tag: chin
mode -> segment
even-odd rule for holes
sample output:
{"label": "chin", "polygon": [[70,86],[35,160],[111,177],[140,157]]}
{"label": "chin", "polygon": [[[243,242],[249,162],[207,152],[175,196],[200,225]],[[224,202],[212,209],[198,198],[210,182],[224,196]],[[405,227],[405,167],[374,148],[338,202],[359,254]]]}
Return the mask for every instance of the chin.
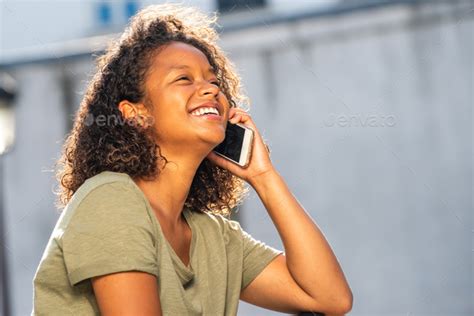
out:
{"label": "chin", "polygon": [[220,135],[220,136],[217,142],[217,145],[223,142],[225,138],[225,129]]}
{"label": "chin", "polygon": [[211,149],[213,149],[219,145],[219,144],[223,142],[225,137],[223,136],[221,137],[215,138],[211,139],[204,140],[210,145]]}
{"label": "chin", "polygon": [[212,139],[208,139],[208,143],[212,144],[213,148],[215,147],[224,141],[225,135],[221,136],[223,137],[215,137]]}
{"label": "chin", "polygon": [[192,132],[195,136],[198,139],[195,141],[207,144],[212,146],[213,148],[223,142],[225,138],[225,126],[215,126],[211,128],[208,127],[204,128],[199,128],[193,132]]}
{"label": "chin", "polygon": [[219,127],[221,128],[211,129],[206,130],[206,134],[208,135],[202,136],[206,138],[207,138],[209,142],[215,143],[217,145],[224,141],[225,137],[225,127]]}

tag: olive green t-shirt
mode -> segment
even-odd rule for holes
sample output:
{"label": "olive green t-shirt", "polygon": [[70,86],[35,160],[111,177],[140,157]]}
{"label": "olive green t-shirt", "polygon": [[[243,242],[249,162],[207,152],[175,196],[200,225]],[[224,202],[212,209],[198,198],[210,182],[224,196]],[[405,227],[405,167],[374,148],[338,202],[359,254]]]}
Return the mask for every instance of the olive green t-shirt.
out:
{"label": "olive green t-shirt", "polygon": [[183,214],[192,231],[189,267],[184,265],[164,236],[157,218],[144,194],[127,174],[105,171],[88,179],[75,193],[61,214],[51,235],[34,277],[33,308],[32,315],[99,315],[100,313],[90,280],[91,277],[124,271],[141,271],[155,275],[159,286],[161,307],[164,315],[237,315],[240,292],[278,255],[284,253],[255,239],[243,230],[237,221],[230,220],[220,215],[196,212],[184,207]]}

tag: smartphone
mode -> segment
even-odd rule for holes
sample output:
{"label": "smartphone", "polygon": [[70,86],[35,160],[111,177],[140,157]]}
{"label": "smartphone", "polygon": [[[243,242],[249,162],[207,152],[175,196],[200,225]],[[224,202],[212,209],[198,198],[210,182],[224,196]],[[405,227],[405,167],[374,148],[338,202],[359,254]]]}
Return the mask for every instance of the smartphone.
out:
{"label": "smartphone", "polygon": [[214,148],[214,152],[219,155],[230,161],[239,165],[245,168],[248,166],[252,152],[254,133],[252,129],[243,125],[239,123],[235,124],[228,122],[224,141]]}

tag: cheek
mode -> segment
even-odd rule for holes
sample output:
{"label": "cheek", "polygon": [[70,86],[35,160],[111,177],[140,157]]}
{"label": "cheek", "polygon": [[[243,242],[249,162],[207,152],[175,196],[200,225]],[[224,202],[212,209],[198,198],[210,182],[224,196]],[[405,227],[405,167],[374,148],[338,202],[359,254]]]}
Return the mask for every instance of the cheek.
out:
{"label": "cheek", "polygon": [[225,108],[227,114],[230,108],[230,104],[226,96],[222,93],[220,93],[219,100],[218,98],[219,103],[223,105]]}
{"label": "cheek", "polygon": [[183,117],[178,115],[179,114],[174,111],[159,111],[161,112],[156,112],[154,116],[154,121],[156,126],[158,130],[169,130],[177,127],[176,126],[176,125],[183,121]]}
{"label": "cheek", "polygon": [[169,89],[164,93],[160,94],[155,100],[155,111],[154,115],[156,119],[161,121],[169,118],[176,117],[182,115],[183,111],[186,111],[187,102],[188,98],[188,93],[183,89]]}

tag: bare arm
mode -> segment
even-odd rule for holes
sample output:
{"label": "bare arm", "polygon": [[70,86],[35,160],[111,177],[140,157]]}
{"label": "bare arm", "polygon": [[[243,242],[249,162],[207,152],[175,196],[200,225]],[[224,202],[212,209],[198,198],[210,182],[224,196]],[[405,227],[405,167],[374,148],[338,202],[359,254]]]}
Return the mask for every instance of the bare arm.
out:
{"label": "bare arm", "polygon": [[316,224],[299,203],[290,191],[283,179],[274,168],[262,138],[249,114],[241,109],[231,108],[229,112],[229,123],[241,123],[254,130],[254,141],[251,160],[247,168],[242,168],[211,152],[207,157],[214,163],[246,181],[255,189],[277,229],[282,240],[285,250],[285,256],[277,256],[241,293],[241,299],[262,307],[283,311],[316,311],[331,315],[346,314],[352,307],[353,296],[340,266],[328,243]]}
{"label": "bare arm", "polygon": [[[275,270],[273,275],[268,274],[267,282],[276,275],[280,278],[293,279],[294,283],[288,283],[294,295],[298,293],[297,297],[304,298],[305,296],[313,299],[313,304],[302,304],[304,308],[327,313],[347,313],[352,307],[352,293],[336,258],[329,245],[316,224],[300,205],[288,188],[280,175],[274,169],[253,179],[250,183],[254,188],[262,201],[279,233],[285,248],[285,255],[271,263],[267,268]],[[264,270],[260,279],[265,282]],[[243,295],[248,298],[251,294],[247,293]],[[274,267],[270,267],[272,263]]]}
{"label": "bare arm", "polygon": [[[275,260],[254,280],[256,284],[251,283],[243,293],[243,297],[251,301],[253,297],[270,297],[282,294],[278,291],[285,291],[287,307],[294,308],[296,301],[297,306],[320,312],[340,314],[348,312],[352,307],[352,293],[335,256],[326,240],[316,224],[300,205],[276,170],[272,170],[256,177],[249,182],[256,191],[266,208],[279,233],[285,248],[285,256],[280,256]],[[268,300],[254,300],[254,304],[264,303]],[[270,291],[265,295],[264,291]]]}
{"label": "bare arm", "polygon": [[162,315],[159,296],[159,289],[156,276],[144,272],[134,271],[129,271],[117,273],[109,274],[92,278],[91,281],[101,314],[105,316],[114,315],[112,316],[121,315],[126,316],[131,315],[158,316]]}

